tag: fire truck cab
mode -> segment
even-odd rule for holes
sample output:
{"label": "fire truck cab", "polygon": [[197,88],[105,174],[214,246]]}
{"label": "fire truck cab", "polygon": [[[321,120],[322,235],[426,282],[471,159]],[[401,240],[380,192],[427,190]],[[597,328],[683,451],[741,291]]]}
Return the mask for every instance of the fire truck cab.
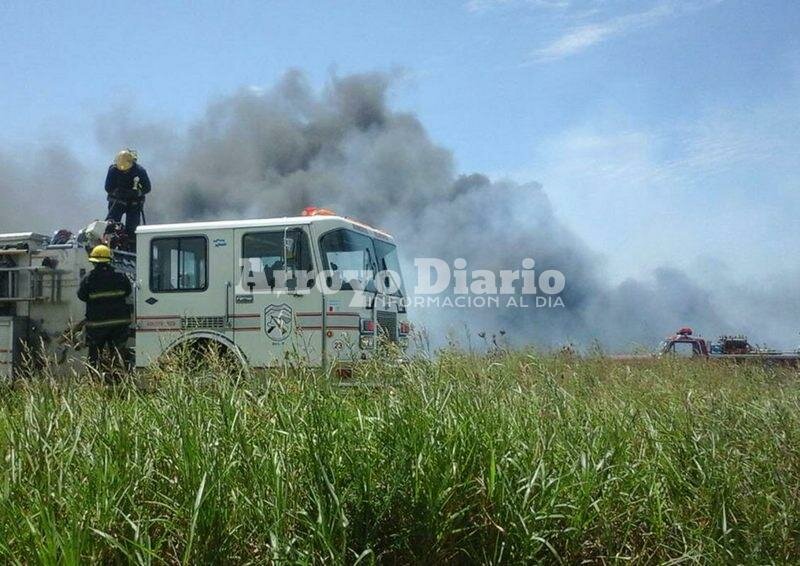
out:
{"label": "fire truck cab", "polygon": [[404,302],[404,290],[396,246],[391,235],[353,220],[327,213],[275,219],[142,226],[137,232],[136,319],[136,365],[144,368],[170,349],[189,343],[213,342],[228,349],[250,368],[278,367],[288,359],[301,359],[314,366],[368,358],[382,340],[404,345],[410,330]]}
{"label": "fire truck cab", "polygon": [[660,350],[660,355],[670,355],[686,357],[707,357],[709,353],[708,341],[702,337],[694,336],[691,328],[686,327],[680,329],[673,335],[667,338],[662,344]]}

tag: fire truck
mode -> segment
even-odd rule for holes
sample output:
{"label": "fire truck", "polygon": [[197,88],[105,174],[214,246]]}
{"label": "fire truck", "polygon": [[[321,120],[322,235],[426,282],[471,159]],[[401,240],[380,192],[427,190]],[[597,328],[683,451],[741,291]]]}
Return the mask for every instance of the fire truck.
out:
{"label": "fire truck", "polygon": [[683,327],[662,342],[659,352],[661,356],[669,355],[717,360],[727,360],[737,362],[757,361],[771,366],[776,364],[794,366],[800,365],[800,352],[782,352],[767,348],[753,346],[746,336],[740,335],[733,336],[727,335],[719,337],[717,341],[713,343],[703,337],[695,335],[692,329],[688,327]]}
{"label": "fire truck", "polygon": [[[391,234],[323,209],[308,208],[301,216],[269,219],[147,225],[137,229],[135,253],[114,249],[112,265],[131,279],[134,291],[130,304],[134,313],[130,344],[135,352],[135,367],[146,368],[177,347],[211,345],[229,353],[248,368],[271,368],[299,358],[315,367],[367,359],[389,343],[404,351],[411,330],[406,311],[406,296],[396,244]],[[72,238],[58,242],[37,233],[0,234],[0,376],[10,379],[28,358],[46,357],[59,367],[81,369],[86,352],[80,335],[85,305],[76,298],[80,279],[92,268],[87,253],[94,245],[108,241],[108,224],[97,221]]]}

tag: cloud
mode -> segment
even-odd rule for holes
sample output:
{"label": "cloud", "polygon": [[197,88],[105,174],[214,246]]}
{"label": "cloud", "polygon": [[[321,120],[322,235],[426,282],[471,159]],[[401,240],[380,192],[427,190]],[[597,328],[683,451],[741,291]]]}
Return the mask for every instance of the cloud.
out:
{"label": "cloud", "polygon": [[571,0],[470,0],[463,5],[468,12],[475,13],[484,13],[495,9],[517,7],[530,7],[552,9],[561,9],[568,8],[571,4]]}
{"label": "cloud", "polygon": [[630,13],[608,18],[602,21],[575,25],[551,42],[533,53],[532,61],[537,62],[544,62],[562,59],[579,53],[609,40],[658,23],[673,17],[719,3],[723,0],[683,1],[670,0],[657,3],[645,11]]}
{"label": "cloud", "polygon": [[[623,109],[611,108],[593,114],[587,122],[541,142],[529,169],[515,174],[516,179],[538,178],[544,185],[561,220],[605,259],[603,274],[612,290],[588,311],[597,319],[604,313],[614,321],[627,313],[619,291],[631,292],[625,278],[632,278],[658,299],[669,281],[693,280],[701,292],[688,294],[680,286],[670,305],[690,324],[707,333],[744,332],[761,342],[782,348],[796,347],[799,304],[786,289],[800,272],[800,262],[796,256],[796,220],[800,215],[800,202],[795,196],[800,158],[795,146],[800,123],[791,110],[797,94],[789,90],[773,101],[713,108],[680,122],[670,121],[657,127],[644,127],[625,117]],[[647,307],[640,319],[661,328],[670,323],[659,303],[639,302]],[[679,296],[694,297],[696,309],[685,310]],[[691,312],[709,313],[703,321]]]}

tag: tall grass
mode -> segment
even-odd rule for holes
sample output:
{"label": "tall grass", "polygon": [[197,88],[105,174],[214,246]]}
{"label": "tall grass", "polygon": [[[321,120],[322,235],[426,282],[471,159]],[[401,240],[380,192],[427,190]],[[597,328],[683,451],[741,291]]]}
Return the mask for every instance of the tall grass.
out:
{"label": "tall grass", "polygon": [[299,366],[267,376],[196,378],[175,367],[145,376],[147,384],[107,386],[81,380],[65,383],[34,379],[0,391],[0,561],[9,562],[265,563],[270,562],[392,563],[613,562],[792,562],[800,557],[800,392],[792,372],[669,360],[635,365],[618,361],[512,354],[490,358],[447,353],[433,362],[416,362],[403,367],[379,361],[363,368],[361,378],[382,386],[340,388],[332,379]]}

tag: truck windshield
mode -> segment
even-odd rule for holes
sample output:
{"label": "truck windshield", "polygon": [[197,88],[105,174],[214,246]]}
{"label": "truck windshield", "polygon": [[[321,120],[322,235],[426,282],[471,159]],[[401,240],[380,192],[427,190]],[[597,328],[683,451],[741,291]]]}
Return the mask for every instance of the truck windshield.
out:
{"label": "truck windshield", "polygon": [[380,240],[374,239],[374,244],[378,266],[377,268],[379,272],[384,272],[385,277],[391,277],[391,286],[388,281],[384,283],[386,289],[393,288],[397,290],[392,294],[399,296],[403,296],[403,284],[401,270],[396,246],[390,243]]}
{"label": "truck windshield", "polygon": [[670,353],[676,356],[681,357],[692,357],[699,354],[698,348],[694,343],[690,342],[674,342],[671,349]]}

